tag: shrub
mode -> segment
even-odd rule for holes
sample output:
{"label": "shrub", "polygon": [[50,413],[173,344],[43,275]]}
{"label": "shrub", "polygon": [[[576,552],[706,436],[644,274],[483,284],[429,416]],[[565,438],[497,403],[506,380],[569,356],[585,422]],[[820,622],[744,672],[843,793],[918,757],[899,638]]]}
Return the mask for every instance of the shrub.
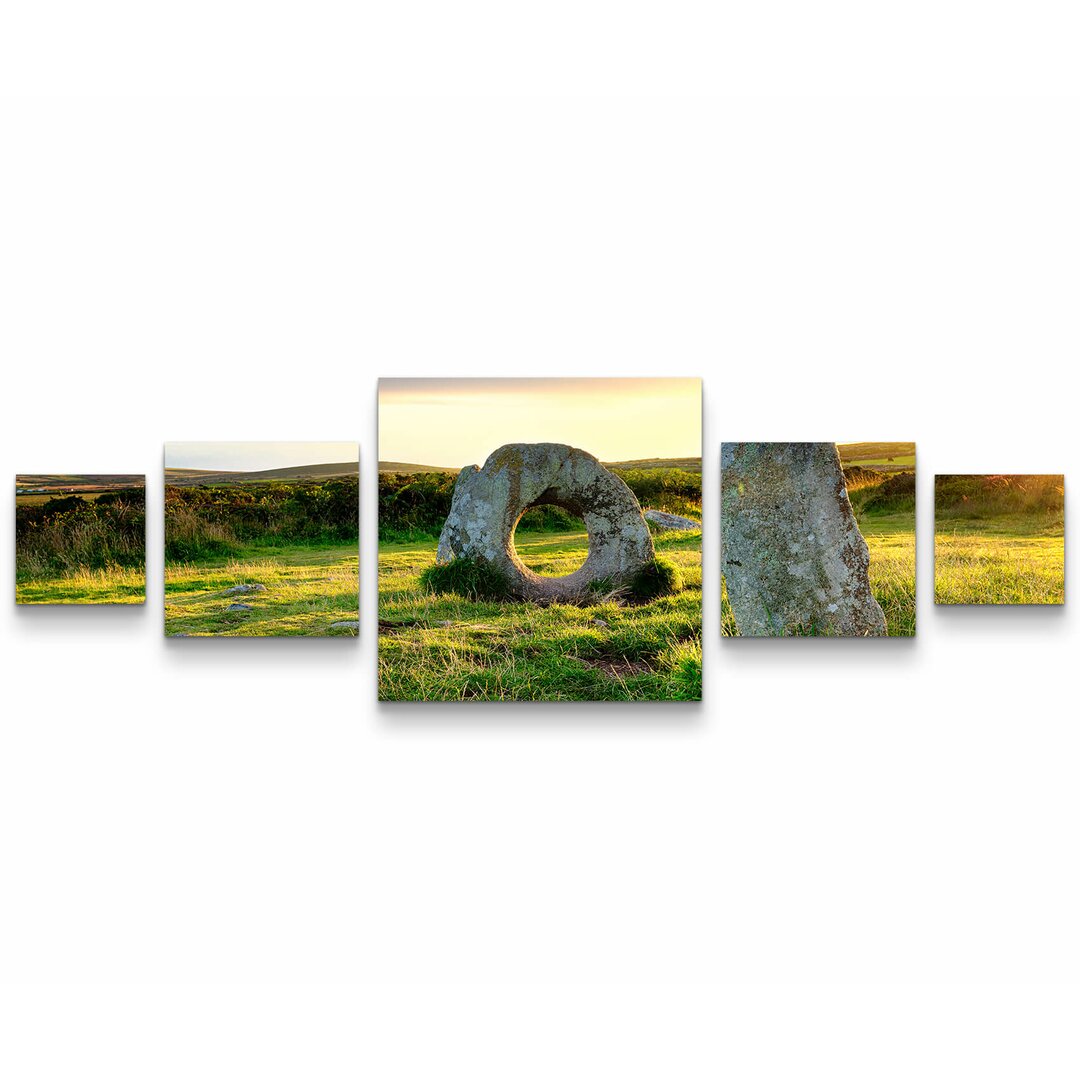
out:
{"label": "shrub", "polygon": [[145,512],[141,501],[134,500],[101,503],[73,496],[50,499],[40,506],[16,506],[16,574],[22,578],[85,570],[100,570],[112,567],[141,568],[145,560]]}
{"label": "shrub", "polygon": [[935,517],[966,518],[975,519],[1005,514],[1043,515],[1052,520],[1062,518],[1064,506],[1063,476],[1059,475],[996,474],[992,475],[939,475],[935,479]]}
{"label": "shrub", "polygon": [[581,518],[559,507],[550,505],[542,505],[530,508],[523,514],[516,527],[517,531],[526,532],[564,532],[583,531],[585,527]]}
{"label": "shrub", "polygon": [[355,541],[358,536],[358,480],[333,478],[325,480],[207,485],[167,485],[165,492],[165,546],[167,559],[187,561],[234,554],[242,543],[335,543]]}
{"label": "shrub", "polygon": [[660,596],[680,592],[683,587],[682,575],[678,567],[672,562],[662,557],[654,557],[653,561],[633,576],[628,583],[629,594],[637,601],[648,601]]}
{"label": "shrub", "polygon": [[137,508],[145,509],[145,487],[134,487],[100,494],[96,500],[96,506],[101,507],[119,504],[124,504]]}
{"label": "shrub", "polygon": [[916,480],[914,472],[901,472],[886,478],[870,491],[861,508],[869,511],[894,512],[915,511]]}
{"label": "shrub", "polygon": [[412,474],[381,473],[379,479],[379,539],[384,541],[407,540],[411,541],[438,537],[451,506],[453,490],[457,474],[450,471]]}
{"label": "shrub", "polygon": [[42,507],[40,513],[43,518],[52,518],[60,514],[75,511],[87,510],[91,508],[91,502],[76,495],[49,498]]}
{"label": "shrub", "polygon": [[[428,472],[424,473],[381,473],[379,477],[379,540],[386,542],[411,542],[438,537],[450,509],[457,472]],[[674,467],[617,469],[613,470],[629,487],[642,506],[695,517],[701,513],[701,474]],[[568,531],[582,528],[580,520],[557,507],[539,506],[528,510],[517,527],[524,531]]]}
{"label": "shrub", "polygon": [[420,583],[422,587],[437,594],[454,594],[473,600],[502,600],[510,597],[509,581],[504,573],[485,561],[472,558],[456,558],[446,563],[436,563],[426,568],[420,575]]}

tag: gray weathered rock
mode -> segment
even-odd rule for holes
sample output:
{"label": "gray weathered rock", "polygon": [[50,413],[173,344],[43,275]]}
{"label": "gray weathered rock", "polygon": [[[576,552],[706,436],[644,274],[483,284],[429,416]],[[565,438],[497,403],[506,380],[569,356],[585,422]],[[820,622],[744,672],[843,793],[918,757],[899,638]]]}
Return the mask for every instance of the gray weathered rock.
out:
{"label": "gray weathered rock", "polygon": [[688,518],[654,509],[646,509],[643,514],[645,519],[666,529],[686,531],[691,530],[697,530],[701,528],[701,523]]}
{"label": "gray weathered rock", "polygon": [[[456,481],[451,508],[440,537],[436,561],[444,563],[463,556],[485,561],[506,574],[513,595],[528,600],[573,600],[582,596],[592,583],[602,581],[615,586],[630,578],[655,559],[652,539],[636,499],[626,484],[585,451],[560,444],[508,444],[491,453],[482,469],[472,464],[461,471]],[[589,536],[589,553],[585,563],[576,572],[560,578],[543,577],[528,569],[516,555],[513,532],[524,511],[536,505],[556,505],[582,518]]]}
{"label": "gray weathered rock", "polygon": [[330,624],[330,629],[351,629],[359,632],[360,625],[359,620],[348,620],[344,621],[340,621]]}
{"label": "gray weathered rock", "polygon": [[240,603],[234,603],[227,606],[226,611],[229,612],[240,612],[253,610],[251,605]]}
{"label": "gray weathered rock", "polygon": [[241,594],[259,591],[266,591],[266,586],[262,584],[239,584],[224,590],[223,595]]}
{"label": "gray weathered rock", "polygon": [[868,579],[869,553],[851,510],[836,445],[832,443],[724,443],[721,456],[722,565],[729,601],[741,636],[808,634],[843,636],[881,636],[887,632],[883,612],[871,592]]}

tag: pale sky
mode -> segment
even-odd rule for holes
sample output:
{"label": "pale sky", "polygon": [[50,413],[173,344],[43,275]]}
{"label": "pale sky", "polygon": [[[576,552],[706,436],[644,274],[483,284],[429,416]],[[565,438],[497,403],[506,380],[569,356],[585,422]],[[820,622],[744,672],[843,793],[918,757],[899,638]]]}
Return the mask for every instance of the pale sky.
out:
{"label": "pale sky", "polygon": [[583,449],[604,461],[675,457],[698,457],[701,453],[701,380],[694,378],[648,379],[381,379],[379,383],[379,459],[457,469],[470,464],[482,464],[492,450],[511,442],[562,442]]}
{"label": "pale sky", "polygon": [[268,442],[170,442],[165,444],[165,467],[228,471],[257,471],[289,467],[358,461],[358,444],[354,442],[304,442],[300,441]]}

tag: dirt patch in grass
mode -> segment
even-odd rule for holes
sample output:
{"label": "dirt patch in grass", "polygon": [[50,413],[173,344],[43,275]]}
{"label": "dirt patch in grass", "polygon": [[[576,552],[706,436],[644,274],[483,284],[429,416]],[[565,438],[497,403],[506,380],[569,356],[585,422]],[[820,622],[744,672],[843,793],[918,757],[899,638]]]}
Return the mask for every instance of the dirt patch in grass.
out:
{"label": "dirt patch in grass", "polygon": [[630,677],[653,673],[654,669],[651,665],[641,660],[617,659],[606,659],[592,660],[582,659],[581,662],[588,667],[598,670],[610,678],[623,680]]}

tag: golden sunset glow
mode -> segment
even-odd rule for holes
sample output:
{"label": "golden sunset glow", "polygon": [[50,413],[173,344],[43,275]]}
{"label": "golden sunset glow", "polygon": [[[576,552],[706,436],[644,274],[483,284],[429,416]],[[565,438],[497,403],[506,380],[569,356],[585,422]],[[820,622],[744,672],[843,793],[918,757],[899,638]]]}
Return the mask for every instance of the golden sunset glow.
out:
{"label": "golden sunset glow", "polygon": [[655,458],[699,457],[701,453],[701,381],[695,378],[647,379],[381,379],[379,385],[379,460],[453,469],[482,462],[501,445],[514,442],[552,442],[573,445],[607,462]]}

